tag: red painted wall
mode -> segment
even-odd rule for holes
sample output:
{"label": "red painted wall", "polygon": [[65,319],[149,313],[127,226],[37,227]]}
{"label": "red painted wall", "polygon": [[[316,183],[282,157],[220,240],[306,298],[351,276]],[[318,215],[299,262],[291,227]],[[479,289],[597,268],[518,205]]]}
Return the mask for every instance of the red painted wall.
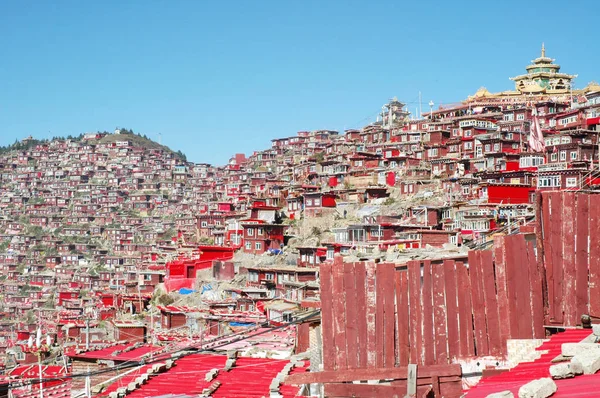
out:
{"label": "red painted wall", "polygon": [[386,178],[386,184],[389,186],[394,186],[396,181],[396,176],[394,172],[388,172]]}
{"label": "red painted wall", "polygon": [[518,161],[507,161],[506,164],[506,171],[516,171],[520,169]]}
{"label": "red painted wall", "polygon": [[233,262],[229,261],[214,261],[212,265],[213,273],[213,277],[218,280],[231,280],[235,275],[235,266]]}
{"label": "red painted wall", "polygon": [[332,195],[323,195],[322,198],[321,206],[324,207],[336,207],[336,201],[334,196]]}
{"label": "red painted wall", "polygon": [[517,204],[525,203],[529,203],[530,192],[533,188],[522,186],[493,185],[489,185],[487,189],[488,193],[488,202],[491,203]]}
{"label": "red painted wall", "polygon": [[202,269],[210,268],[213,260],[228,260],[233,258],[234,248],[230,247],[208,246],[200,246],[199,249],[202,253],[199,260],[178,260],[167,263],[168,279],[177,278],[195,277],[196,271]]}
{"label": "red painted wall", "polygon": [[422,241],[422,247],[429,245],[433,247],[441,247],[445,244],[450,242],[450,234],[431,232],[421,231]]}

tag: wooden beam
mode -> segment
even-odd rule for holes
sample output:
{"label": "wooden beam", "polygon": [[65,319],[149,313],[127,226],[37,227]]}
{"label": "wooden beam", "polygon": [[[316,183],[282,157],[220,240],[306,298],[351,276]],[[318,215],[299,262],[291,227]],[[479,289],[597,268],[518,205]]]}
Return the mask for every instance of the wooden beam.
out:
{"label": "wooden beam", "polygon": [[[327,371],[311,373],[298,373],[288,376],[283,383],[298,385],[314,383],[326,383],[347,382],[363,380],[407,379],[408,373],[408,367],[397,367],[395,368],[381,368],[359,369],[353,369],[333,371]],[[417,370],[417,378],[451,376],[459,376],[462,374],[460,365],[454,364],[449,365],[419,366]]]}
{"label": "wooden beam", "polygon": [[[364,398],[395,397],[398,398],[403,398],[406,394],[406,390],[399,386],[385,385],[355,384],[341,384],[329,384],[325,385],[325,395],[330,398],[352,397],[354,396]],[[431,386],[422,386],[417,388],[417,392],[416,397],[421,398],[428,397],[431,391]]]}

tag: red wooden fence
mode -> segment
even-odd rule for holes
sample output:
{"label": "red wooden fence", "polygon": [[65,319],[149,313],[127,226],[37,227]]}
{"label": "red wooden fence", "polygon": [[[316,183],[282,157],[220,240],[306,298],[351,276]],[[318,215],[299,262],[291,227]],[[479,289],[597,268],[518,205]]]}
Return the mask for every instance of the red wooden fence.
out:
{"label": "red wooden fence", "polygon": [[537,216],[541,223],[543,232],[541,242],[547,282],[547,295],[546,322],[550,324],[572,326],[581,324],[581,315],[588,314],[600,316],[600,195],[578,192],[556,192],[543,192]]}
{"label": "red wooden fence", "polygon": [[321,282],[324,366],[325,370],[373,368],[386,368],[414,363],[424,365],[447,364],[456,359],[490,355],[501,356],[506,353],[506,340],[510,338],[543,338],[542,283],[535,256],[533,242],[527,242],[523,234],[496,238],[494,250],[472,251],[468,254],[468,268],[462,262],[447,260],[442,262],[410,261],[405,269],[396,269],[395,264],[367,262],[343,263],[341,257],[336,257],[334,263],[321,265]]}

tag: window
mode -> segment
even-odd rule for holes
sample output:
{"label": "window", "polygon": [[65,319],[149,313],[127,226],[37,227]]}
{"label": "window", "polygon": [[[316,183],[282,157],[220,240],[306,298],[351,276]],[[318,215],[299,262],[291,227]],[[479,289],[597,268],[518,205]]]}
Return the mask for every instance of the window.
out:
{"label": "window", "polygon": [[262,242],[255,242],[255,250],[262,250]]}
{"label": "window", "polygon": [[470,130],[465,130],[463,134],[464,137],[471,137],[472,135],[472,131]]}
{"label": "window", "polygon": [[274,280],[274,274],[272,273],[265,273],[265,279],[270,281]]}
{"label": "window", "polygon": [[252,249],[252,245],[251,242],[246,242],[245,244],[245,248],[246,250],[250,250]]}
{"label": "window", "polygon": [[329,248],[327,249],[326,258],[328,260],[333,260],[335,251],[334,252],[334,248]]}
{"label": "window", "polygon": [[306,206],[312,206],[313,204],[313,200],[311,199],[306,199]]}
{"label": "window", "polygon": [[572,160],[576,160],[577,158],[577,153],[576,151],[572,151],[570,154],[570,159]]}
{"label": "window", "polygon": [[565,161],[566,159],[566,151],[561,151],[560,154],[560,159],[561,161]]}
{"label": "window", "polygon": [[263,228],[258,228],[257,231],[257,235],[259,236],[263,235],[264,231]]}
{"label": "window", "polygon": [[558,158],[557,153],[552,153],[551,156],[551,161],[557,161]]}
{"label": "window", "polygon": [[293,321],[293,318],[292,313],[284,313],[283,316],[283,322],[288,323]]}
{"label": "window", "polygon": [[317,206],[321,206],[321,200],[320,198],[316,198],[315,200],[314,198],[314,205]]}
{"label": "window", "polygon": [[495,143],[494,146],[494,151],[496,152],[500,151],[500,145],[499,143]]}
{"label": "window", "polygon": [[569,188],[577,187],[577,177],[570,177],[566,178],[566,187]]}
{"label": "window", "polygon": [[375,228],[371,228],[371,236],[374,237],[382,237],[383,235],[383,230],[379,227],[373,227]]}
{"label": "window", "polygon": [[258,272],[252,271],[251,270],[248,274],[248,281],[253,282],[258,282]]}
{"label": "window", "polygon": [[523,120],[525,119],[525,115],[522,113],[518,114],[517,115],[517,120]]}
{"label": "window", "polygon": [[566,125],[577,122],[577,116],[573,116],[565,118],[559,120],[558,123],[560,125]]}
{"label": "window", "polygon": [[503,120],[506,121],[513,121],[514,119],[514,114],[507,114],[503,116]]}
{"label": "window", "polygon": [[489,152],[491,147],[490,144],[486,144],[484,148],[485,150],[485,152]]}
{"label": "window", "polygon": [[254,228],[248,228],[247,232],[248,236],[254,236]]}
{"label": "window", "polygon": [[201,227],[207,227],[207,221],[202,221],[201,223]]}
{"label": "window", "polygon": [[471,142],[465,142],[464,145],[464,149],[467,150],[471,150],[473,147],[473,143]]}
{"label": "window", "polygon": [[560,177],[558,176],[543,176],[545,177],[540,177],[538,180],[538,185],[537,183],[538,188],[551,187],[560,187]]}

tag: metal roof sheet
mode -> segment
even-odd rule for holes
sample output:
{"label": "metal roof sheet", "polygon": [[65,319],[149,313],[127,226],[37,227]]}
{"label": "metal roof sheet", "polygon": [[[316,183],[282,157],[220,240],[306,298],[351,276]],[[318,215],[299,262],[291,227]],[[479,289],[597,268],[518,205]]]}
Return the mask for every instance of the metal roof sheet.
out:
{"label": "metal roof sheet", "polygon": [[[574,342],[580,342],[591,334],[591,329],[573,329],[554,335],[536,350],[541,351],[548,351],[535,361],[521,363],[509,371],[493,376],[482,378],[480,382],[466,393],[467,398],[482,398],[492,393],[510,390],[516,397],[520,387],[533,380],[545,377],[550,377],[549,369],[552,364],[552,360],[561,354],[561,347],[563,343]],[[592,375],[583,375],[568,379],[555,380],[558,389],[552,398],[571,397],[598,397],[600,388],[600,373]]]}

